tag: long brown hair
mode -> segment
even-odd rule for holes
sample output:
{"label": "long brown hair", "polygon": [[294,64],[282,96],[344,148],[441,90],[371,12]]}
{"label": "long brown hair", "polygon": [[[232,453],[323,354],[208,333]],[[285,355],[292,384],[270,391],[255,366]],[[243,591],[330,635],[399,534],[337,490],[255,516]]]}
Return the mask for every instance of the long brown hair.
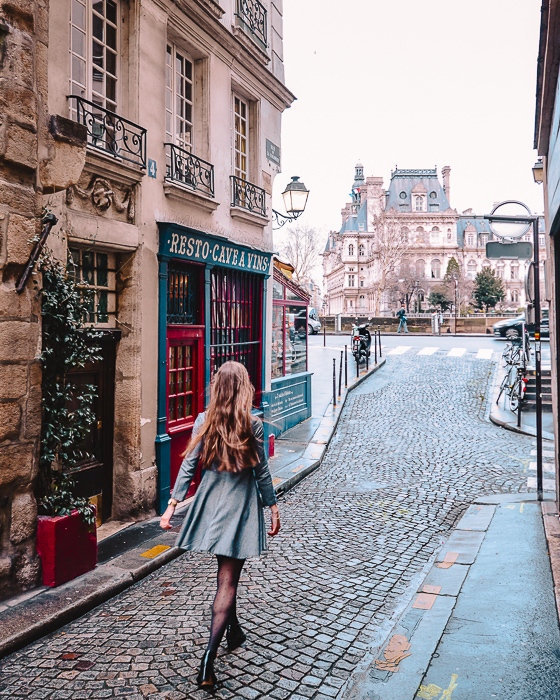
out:
{"label": "long brown hair", "polygon": [[210,401],[205,413],[205,420],[199,432],[186,449],[188,454],[197,444],[202,443],[200,458],[203,468],[208,469],[212,464],[216,462],[218,470],[238,473],[245,469],[258,465],[257,443],[253,433],[251,412],[254,390],[245,367],[240,363],[233,361],[227,361],[218,370],[212,379]]}

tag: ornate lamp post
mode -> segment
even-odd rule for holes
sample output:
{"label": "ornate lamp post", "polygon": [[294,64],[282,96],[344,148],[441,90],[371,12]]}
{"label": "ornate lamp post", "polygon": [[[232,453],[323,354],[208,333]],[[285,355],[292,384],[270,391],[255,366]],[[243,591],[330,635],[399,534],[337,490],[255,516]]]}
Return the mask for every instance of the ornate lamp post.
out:
{"label": "ornate lamp post", "polygon": [[299,176],[292,176],[292,179],[282,194],[287,214],[283,214],[273,209],[272,210],[273,220],[277,225],[272,227],[277,230],[288,222],[296,220],[302,214],[305,209],[309,192],[303,183],[299,181]]}

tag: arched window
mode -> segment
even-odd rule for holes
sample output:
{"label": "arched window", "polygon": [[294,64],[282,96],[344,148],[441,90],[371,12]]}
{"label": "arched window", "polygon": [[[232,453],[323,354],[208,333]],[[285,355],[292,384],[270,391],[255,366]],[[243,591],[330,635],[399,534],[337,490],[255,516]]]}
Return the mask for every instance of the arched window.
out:
{"label": "arched window", "polygon": [[513,280],[518,280],[519,278],[519,267],[516,263],[512,263],[510,269],[510,279]]}
{"label": "arched window", "polygon": [[420,196],[416,196],[415,199],[415,211],[423,211],[423,198]]}
{"label": "arched window", "polygon": [[348,255],[350,256],[354,256],[354,246],[353,244],[349,244],[348,249]]}
{"label": "arched window", "polygon": [[430,241],[432,244],[436,244],[440,243],[440,229],[436,226],[434,226],[431,231],[430,236]]}
{"label": "arched window", "polygon": [[515,289],[514,289],[512,290],[511,291],[511,298],[512,302],[514,302],[518,303],[519,301],[519,290]]}
{"label": "arched window", "polygon": [[423,227],[421,226],[420,226],[416,228],[416,242],[419,243],[423,243],[425,239],[425,232]]}
{"label": "arched window", "polygon": [[467,263],[467,275],[469,279],[475,279],[477,270],[477,266],[476,261],[472,260]]}
{"label": "arched window", "polygon": [[501,279],[504,279],[504,272],[505,266],[502,262],[502,264],[497,265],[496,272],[496,276]]}
{"label": "arched window", "polygon": [[416,277],[419,279],[424,279],[425,277],[425,262],[423,259],[420,259],[416,260],[415,265]]}
{"label": "arched window", "polygon": [[359,256],[364,256],[365,254],[365,246],[364,244],[360,244],[359,247]]}
{"label": "arched window", "polygon": [[434,279],[441,279],[441,261],[438,259],[434,259],[431,263],[431,277]]}

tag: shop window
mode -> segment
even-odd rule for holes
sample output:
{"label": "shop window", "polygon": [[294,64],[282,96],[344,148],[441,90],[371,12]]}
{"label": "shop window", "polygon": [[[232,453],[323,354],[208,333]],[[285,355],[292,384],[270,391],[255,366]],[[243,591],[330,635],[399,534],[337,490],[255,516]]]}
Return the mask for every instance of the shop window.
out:
{"label": "shop window", "polygon": [[84,322],[93,324],[97,326],[116,327],[117,298],[116,289],[116,257],[115,253],[93,251],[70,247],[68,255],[68,271],[69,275],[79,287],[89,290],[85,304],[84,317]]}
{"label": "shop window", "polygon": [[283,285],[275,280],[273,282],[273,299],[283,299],[284,297],[284,289]]}
{"label": "shop window", "polygon": [[211,273],[211,334],[210,357],[212,374],[229,359],[244,364],[256,390],[255,403],[259,402],[261,382],[260,371],[261,364],[262,310],[261,305],[263,280],[259,275],[214,266]]}

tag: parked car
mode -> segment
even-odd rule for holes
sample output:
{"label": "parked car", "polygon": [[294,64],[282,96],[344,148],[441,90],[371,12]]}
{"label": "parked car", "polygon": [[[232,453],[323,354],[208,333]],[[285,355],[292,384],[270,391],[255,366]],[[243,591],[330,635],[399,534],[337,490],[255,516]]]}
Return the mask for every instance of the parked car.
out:
{"label": "parked car", "polygon": [[[496,338],[505,338],[509,339],[521,337],[522,329],[522,325],[525,320],[525,314],[520,315],[510,319],[506,319],[493,324],[493,333]],[[545,338],[549,338],[549,328],[548,309],[544,309],[541,324],[541,337]],[[530,335],[534,335],[534,324],[527,324],[526,327]]]}
{"label": "parked car", "polygon": [[321,323],[319,320],[318,314],[315,308],[311,307],[308,310],[308,330],[309,334],[318,334],[321,330]]}

